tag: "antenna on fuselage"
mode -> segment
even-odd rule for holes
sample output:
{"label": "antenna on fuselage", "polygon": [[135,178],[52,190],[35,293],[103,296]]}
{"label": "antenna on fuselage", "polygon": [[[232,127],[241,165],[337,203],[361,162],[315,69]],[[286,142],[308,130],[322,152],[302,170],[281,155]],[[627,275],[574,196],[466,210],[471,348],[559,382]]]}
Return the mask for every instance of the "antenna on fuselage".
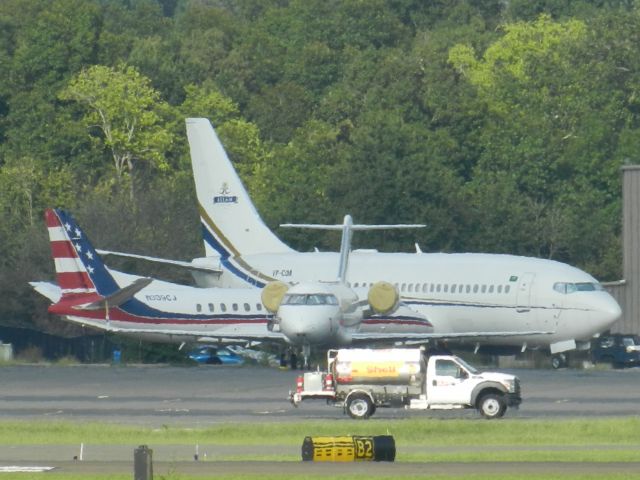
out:
{"label": "antenna on fuselage", "polygon": [[346,277],[348,266],[349,255],[351,248],[352,233],[355,231],[372,230],[398,229],[419,228],[423,228],[427,226],[423,224],[401,224],[379,225],[353,224],[352,216],[346,214],[342,224],[329,225],[321,224],[281,224],[280,227],[291,228],[299,228],[323,230],[341,230],[342,234],[340,250],[340,256],[338,274],[338,281],[342,283],[346,283]]}

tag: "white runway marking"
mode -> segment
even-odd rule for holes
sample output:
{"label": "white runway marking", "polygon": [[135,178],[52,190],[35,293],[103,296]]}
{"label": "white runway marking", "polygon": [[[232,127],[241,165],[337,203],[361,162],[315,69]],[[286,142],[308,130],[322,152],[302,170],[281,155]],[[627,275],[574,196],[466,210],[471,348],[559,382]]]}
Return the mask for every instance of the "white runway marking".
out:
{"label": "white runway marking", "polygon": [[30,466],[0,466],[0,473],[25,473],[44,472],[53,470],[56,467]]}

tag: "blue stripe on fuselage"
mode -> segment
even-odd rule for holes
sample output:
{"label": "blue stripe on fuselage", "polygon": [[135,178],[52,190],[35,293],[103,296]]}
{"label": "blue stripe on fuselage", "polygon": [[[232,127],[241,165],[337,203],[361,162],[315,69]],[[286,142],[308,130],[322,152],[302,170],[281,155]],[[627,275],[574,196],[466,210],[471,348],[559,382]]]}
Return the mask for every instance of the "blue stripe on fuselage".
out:
{"label": "blue stripe on fuselage", "polygon": [[204,222],[202,222],[202,233],[204,241],[216,251],[220,254],[223,267],[240,279],[252,285],[260,288],[265,286],[265,283],[253,277],[241,270],[230,261],[231,254],[211,233]]}

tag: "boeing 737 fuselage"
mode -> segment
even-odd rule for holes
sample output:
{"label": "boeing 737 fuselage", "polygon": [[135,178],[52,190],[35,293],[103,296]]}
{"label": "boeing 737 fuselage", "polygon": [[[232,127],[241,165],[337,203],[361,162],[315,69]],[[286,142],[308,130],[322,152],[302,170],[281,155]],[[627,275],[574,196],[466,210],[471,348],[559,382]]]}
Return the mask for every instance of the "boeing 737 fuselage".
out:
{"label": "boeing 737 fuselage", "polygon": [[[592,276],[572,266],[551,260],[509,255],[474,253],[384,253],[369,250],[351,252],[347,284],[363,299],[371,285],[382,279],[396,285],[405,304],[425,316],[433,325],[435,333],[450,333],[453,340],[459,332],[476,332],[475,337],[467,335],[464,340],[479,345],[513,346],[521,349],[543,347],[554,353],[564,352],[586,344],[593,336],[608,329],[621,315],[620,307]],[[187,128],[206,254],[199,262],[224,272],[219,278],[200,273],[199,280],[225,286],[263,286],[276,279],[290,283],[333,281],[338,254],[321,252],[298,253],[286,245],[264,224],[208,120],[204,119],[187,119]]]}

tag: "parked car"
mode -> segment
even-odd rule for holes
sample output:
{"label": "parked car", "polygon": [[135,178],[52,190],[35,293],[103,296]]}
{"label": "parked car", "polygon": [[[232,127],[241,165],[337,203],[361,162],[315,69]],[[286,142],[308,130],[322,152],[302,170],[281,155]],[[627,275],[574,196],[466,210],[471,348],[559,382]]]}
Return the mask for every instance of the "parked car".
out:
{"label": "parked car", "polygon": [[640,365],[640,336],[629,334],[613,334],[600,337],[593,342],[591,352],[593,363],[609,363],[615,368],[620,368]]}
{"label": "parked car", "polygon": [[236,354],[244,358],[245,362],[276,367],[280,366],[280,359],[274,354],[263,350],[251,348],[247,348],[237,345],[228,345],[227,348]]}
{"label": "parked car", "polygon": [[192,350],[188,353],[188,357],[192,360],[199,363],[204,364],[231,365],[240,365],[244,364],[245,360],[242,356],[235,353],[226,347],[206,346],[202,346]]}

